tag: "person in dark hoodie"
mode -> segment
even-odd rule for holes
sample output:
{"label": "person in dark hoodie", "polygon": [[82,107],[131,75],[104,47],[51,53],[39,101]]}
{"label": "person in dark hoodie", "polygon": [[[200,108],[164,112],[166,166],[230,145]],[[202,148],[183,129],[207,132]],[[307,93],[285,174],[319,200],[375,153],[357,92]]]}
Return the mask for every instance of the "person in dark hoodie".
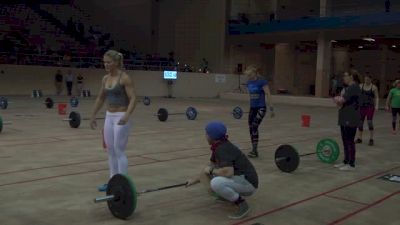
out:
{"label": "person in dark hoodie", "polygon": [[335,96],[334,101],[339,107],[338,120],[338,124],[340,127],[344,150],[344,158],[343,163],[337,164],[333,166],[342,171],[351,171],[355,169],[356,153],[355,137],[358,126],[360,122],[360,117],[359,100],[361,93],[360,85],[360,80],[358,72],[354,70],[349,73],[344,73],[343,81],[347,87],[343,90],[341,96]]}

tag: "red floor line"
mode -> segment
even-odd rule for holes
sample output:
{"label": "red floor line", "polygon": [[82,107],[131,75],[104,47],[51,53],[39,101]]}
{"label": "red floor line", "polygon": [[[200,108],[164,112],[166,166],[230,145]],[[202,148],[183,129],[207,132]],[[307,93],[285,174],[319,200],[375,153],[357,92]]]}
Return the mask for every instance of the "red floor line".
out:
{"label": "red floor line", "polygon": [[[104,168],[92,170],[78,172],[65,174],[52,176],[44,177],[35,179],[20,181],[9,183],[0,184],[0,187],[6,186],[17,185],[17,184],[30,183],[38,181],[47,180],[57,178],[70,176],[77,175],[86,174],[96,172],[109,170],[108,166],[107,168]],[[209,153],[205,154],[202,154],[194,156],[184,157],[174,158],[172,159],[162,160],[150,162],[138,164],[129,164],[129,166],[133,167],[143,165],[153,164],[155,163],[166,162],[183,159],[192,158],[202,156],[209,155]]]}
{"label": "red floor line", "polygon": [[[81,137],[78,139],[83,140],[88,140],[101,139],[101,135],[99,134],[76,134],[72,135],[58,136],[40,137],[40,139],[55,139],[59,141],[70,141],[70,140],[64,138],[67,137],[76,137],[74,136]],[[15,146],[20,146],[38,144],[44,144],[58,142],[56,141],[45,141],[41,142],[33,143],[11,144],[8,144],[0,145],[0,147]],[[148,133],[143,134],[143,133],[136,134],[134,133],[130,135],[130,137],[143,135],[147,135]],[[298,137],[298,135],[294,135],[292,136],[284,136],[287,138]],[[87,138],[83,139],[82,136],[93,136],[95,137]],[[27,139],[22,139],[25,140],[34,140],[38,138],[29,138]],[[155,132],[151,134],[154,134],[162,133],[165,131],[161,131],[159,132]],[[272,140],[272,138],[267,138],[265,139],[261,139],[264,140]],[[327,133],[333,133],[330,131],[324,131]],[[20,140],[8,140],[11,141],[22,141]],[[238,143],[242,143],[240,142],[235,142]],[[320,135],[320,134],[321,133],[317,134]]]}
{"label": "red floor line", "polygon": [[332,225],[337,224],[343,222],[343,221],[348,219],[359,213],[377,205],[394,196],[398,194],[400,194],[400,190],[396,191],[383,197],[384,198],[379,199],[376,201],[361,208],[346,215],[329,223],[328,224],[328,225]]}
{"label": "red floor line", "polygon": [[357,180],[338,187],[332,189],[312,196],[306,198],[298,201],[294,202],[288,204],[271,210],[260,213],[254,216],[252,216],[238,222],[237,222],[230,225],[239,225],[270,214],[277,212],[308,201],[312,200],[319,197],[336,191],[353,185],[364,181],[372,178],[386,173],[393,170],[400,168],[400,166],[397,166],[390,169],[383,171],[377,173]]}
{"label": "red floor line", "polygon": [[325,194],[324,196],[330,198],[340,200],[354,203],[362,205],[368,205],[368,203],[365,203],[350,199],[342,197],[329,195]]}
{"label": "red floor line", "polygon": [[[78,165],[89,163],[94,163],[108,160],[106,159],[97,159],[99,160],[94,160],[64,164],[49,166],[32,168],[28,169],[10,171],[4,172],[0,172],[0,175],[6,175],[15,173],[26,172],[36,170],[54,168],[67,166]],[[187,148],[183,148],[178,150],[170,151],[165,151],[155,152],[138,155],[129,155],[126,157],[131,158],[138,157],[142,157],[146,155],[159,154],[164,154],[177,152],[181,152],[198,149],[202,149],[206,147],[200,146],[202,147]],[[306,138],[308,139],[304,139],[291,142],[286,143],[301,142],[312,140],[316,138]],[[280,145],[278,144],[267,144],[269,145],[264,145],[258,146],[261,148],[269,147],[271,146]],[[240,142],[235,142],[238,143],[246,143],[250,141],[242,141]],[[247,150],[250,148],[242,148],[242,150]]]}
{"label": "red floor line", "polygon": [[162,162],[160,160],[149,157],[148,157],[141,155],[142,156],[137,156],[144,159],[148,159],[153,161]]}

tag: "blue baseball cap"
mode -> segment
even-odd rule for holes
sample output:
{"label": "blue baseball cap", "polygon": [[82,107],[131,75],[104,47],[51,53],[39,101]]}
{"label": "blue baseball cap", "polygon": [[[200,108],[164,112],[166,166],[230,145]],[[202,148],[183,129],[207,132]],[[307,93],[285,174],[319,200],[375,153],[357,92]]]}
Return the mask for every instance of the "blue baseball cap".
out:
{"label": "blue baseball cap", "polygon": [[226,127],[222,122],[216,121],[212,121],[207,124],[205,128],[207,134],[210,138],[214,140],[218,140],[225,137],[227,132],[227,128]]}

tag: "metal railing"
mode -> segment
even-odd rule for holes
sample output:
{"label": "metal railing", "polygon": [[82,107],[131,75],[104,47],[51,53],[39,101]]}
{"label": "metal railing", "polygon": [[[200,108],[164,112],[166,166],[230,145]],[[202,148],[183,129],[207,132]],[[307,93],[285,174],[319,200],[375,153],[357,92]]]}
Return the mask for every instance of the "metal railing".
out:
{"label": "metal railing", "polygon": [[[30,65],[49,66],[73,67],[80,68],[103,68],[102,58],[96,57],[73,57],[54,55],[29,54],[23,53],[18,53],[0,52],[0,64]],[[174,70],[178,69],[176,64],[167,60],[149,59],[150,60],[142,59],[124,59],[124,67],[129,70],[152,70],[156,71],[167,70]]]}

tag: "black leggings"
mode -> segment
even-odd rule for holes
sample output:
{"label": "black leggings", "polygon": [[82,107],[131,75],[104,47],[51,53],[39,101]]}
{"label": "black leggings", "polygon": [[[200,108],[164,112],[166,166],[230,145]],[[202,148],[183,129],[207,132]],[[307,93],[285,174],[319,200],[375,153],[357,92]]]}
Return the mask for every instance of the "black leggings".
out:
{"label": "black leggings", "polygon": [[356,127],[341,126],[341,133],[344,149],[344,159],[343,163],[345,164],[349,164],[354,167],[355,165],[356,150],[354,141],[357,129]]}
{"label": "black leggings", "polygon": [[392,126],[393,130],[396,130],[397,114],[399,114],[400,116],[400,108],[392,108]]}
{"label": "black leggings", "polygon": [[253,145],[253,147],[257,147],[259,135],[258,128],[262,121],[266,113],[266,107],[259,107],[257,108],[250,108],[248,120],[249,129],[250,133],[251,141]]}

